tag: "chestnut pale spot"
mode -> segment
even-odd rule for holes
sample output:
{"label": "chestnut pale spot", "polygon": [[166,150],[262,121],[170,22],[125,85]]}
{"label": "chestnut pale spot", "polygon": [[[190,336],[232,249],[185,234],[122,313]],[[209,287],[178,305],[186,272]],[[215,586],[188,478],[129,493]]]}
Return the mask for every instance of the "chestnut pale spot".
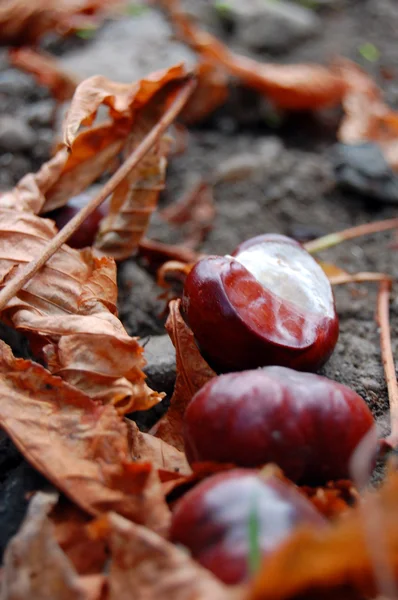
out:
{"label": "chestnut pale spot", "polygon": [[334,310],[333,296],[329,282],[322,269],[311,256],[300,246],[275,241],[271,241],[250,247],[237,255],[235,259],[248,269],[262,286],[281,298],[290,302],[302,310],[327,316],[332,318]]}

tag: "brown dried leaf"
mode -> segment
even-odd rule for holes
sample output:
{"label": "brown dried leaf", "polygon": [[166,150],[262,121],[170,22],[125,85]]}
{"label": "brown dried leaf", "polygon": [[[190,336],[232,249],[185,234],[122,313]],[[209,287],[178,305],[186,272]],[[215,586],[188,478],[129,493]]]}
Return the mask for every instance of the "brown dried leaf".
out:
{"label": "brown dried leaf", "polygon": [[176,261],[186,263],[195,263],[198,259],[199,255],[194,251],[182,245],[165,244],[151,239],[145,238],[140,241],[138,249],[140,257],[144,259],[147,268],[154,272],[158,270],[160,266],[169,261]]}
{"label": "brown dried leaf", "polygon": [[311,64],[285,65],[260,63],[247,57],[232,52],[216,38],[193,24],[181,8],[178,0],[160,0],[160,4],[166,8],[181,38],[197,52],[202,59],[224,69],[245,85],[268,97],[275,105],[283,109],[294,110],[312,110],[335,105],[341,101],[345,88],[345,81],[340,75],[321,65]]}
{"label": "brown dried leaf", "polygon": [[72,74],[67,72],[61,68],[59,61],[50,55],[39,52],[29,48],[24,47],[15,49],[9,50],[9,58],[10,64],[34,76],[39,85],[48,87],[53,97],[59,102],[63,102],[72,98],[76,88],[79,83],[79,79]]}
{"label": "brown dried leaf", "polygon": [[131,84],[116,83],[102,76],[94,76],[83,81],[77,88],[74,96],[63,127],[64,141],[67,146],[71,147],[81,125],[87,126],[92,124],[96,116],[98,109],[102,104],[110,108],[110,113],[113,119],[127,118],[133,119],[136,111],[144,107],[160,89],[170,82],[178,82],[183,83],[187,76],[187,72],[182,64],[166,69],[152,73],[146,78]]}
{"label": "brown dried leaf", "polygon": [[347,480],[339,480],[337,481],[329,482],[326,486],[317,488],[302,486],[298,488],[300,492],[304,493],[319,511],[328,518],[333,518],[340,515],[355,506],[359,499],[359,494],[351,481]]}
{"label": "brown dried leaf", "polygon": [[[141,369],[145,363],[142,349],[135,338],[130,338],[116,315],[117,286],[115,265],[111,259],[93,257],[89,251],[79,252],[64,245],[6,306],[2,313],[2,318],[7,324],[33,335],[43,348],[51,371],[60,375],[67,381],[83,390],[92,397],[118,405],[121,411],[140,410],[148,408],[161,400],[162,396],[149,389],[145,383],[145,377]],[[1,243],[0,280],[3,286],[34,256],[39,256],[48,241],[56,232],[52,222],[26,212],[10,210],[0,210],[2,229]]]}
{"label": "brown dried leaf", "polygon": [[[267,558],[254,584],[248,600],[290,600],[294,598],[327,598],[333,600],[367,598],[373,598],[379,594],[374,558],[376,552],[379,558],[377,566],[377,573],[387,575],[386,570],[391,568],[393,576],[398,577],[398,522],[396,516],[398,492],[398,474],[392,474],[379,493],[370,491],[358,508],[349,512],[333,527],[322,532],[309,527],[303,527],[295,533],[277,550]],[[370,539],[368,527],[373,518],[377,529],[377,538]],[[380,563],[382,556],[386,556],[386,562]],[[375,508],[379,514],[375,515]]]}
{"label": "brown dried leaf", "polygon": [[150,434],[141,432],[135,422],[125,419],[129,430],[129,437],[131,446],[130,450],[132,459],[136,461],[141,461],[150,462],[154,468],[163,472],[169,472],[180,476],[186,476],[190,475],[192,471],[188,464],[185,454],[169,444],[160,439]]}
{"label": "brown dried leaf", "polygon": [[161,217],[168,222],[175,225],[187,225],[186,229],[186,233],[183,245],[190,249],[196,248],[203,240],[212,227],[216,214],[213,195],[213,187],[205,181],[201,179],[191,186],[177,202],[169,206],[161,212]]}
{"label": "brown dried leaf", "polygon": [[111,509],[163,533],[168,526],[169,512],[165,503],[158,476],[149,463],[132,462],[130,458],[127,426],[111,405],[103,406],[58,378],[53,376],[41,366],[26,360],[14,358],[9,348],[1,341],[0,348],[0,424],[29,462],[86,512],[92,515],[99,515]]}
{"label": "brown dried leaf", "polygon": [[26,598],[33,600],[69,600],[73,597],[77,600],[87,600],[88,597],[78,575],[70,561],[60,548],[56,540],[53,527],[48,518],[49,513],[58,500],[58,493],[45,493],[39,492],[34,496],[29,505],[28,512],[18,533],[11,539],[5,552],[1,596],[2,600],[19,600]]}
{"label": "brown dried leaf", "polygon": [[152,431],[153,434],[182,451],[184,447],[182,432],[184,411],[186,407],[196,392],[210,379],[216,375],[203,358],[195,342],[193,333],[186,324],[180,312],[181,300],[173,300],[170,304],[170,314],[166,323],[166,328],[176,349],[177,373],[176,383],[169,410],[166,414],[155,426]]}
{"label": "brown dried leaf", "polygon": [[163,600],[236,600],[243,597],[241,591],[232,590],[217,580],[210,572],[199,565],[184,551],[145,528],[130,522],[116,514],[111,513],[98,526],[108,538],[111,552],[111,561],[109,577],[109,600],[130,600],[134,590],[134,600],[144,600],[155,598]]}
{"label": "brown dried leaf", "polygon": [[346,82],[346,91],[343,98],[343,106],[345,114],[338,133],[340,141],[349,144],[371,141],[378,143],[384,154],[387,161],[394,170],[398,170],[398,114],[385,104],[381,91],[373,80],[356,64],[346,59],[340,59],[336,64],[336,70]]}
{"label": "brown dried leaf", "polygon": [[55,31],[60,35],[66,35],[79,29],[97,26],[111,12],[124,4],[124,0],[35,0],[31,2],[24,0],[2,0],[0,7],[0,45],[31,45],[37,43],[44,34]]}
{"label": "brown dried leaf", "polygon": [[194,93],[191,97],[181,113],[181,119],[188,125],[201,121],[225,103],[229,95],[228,84],[229,77],[224,69],[214,65],[211,61],[201,58],[195,70],[197,81],[197,86]]}

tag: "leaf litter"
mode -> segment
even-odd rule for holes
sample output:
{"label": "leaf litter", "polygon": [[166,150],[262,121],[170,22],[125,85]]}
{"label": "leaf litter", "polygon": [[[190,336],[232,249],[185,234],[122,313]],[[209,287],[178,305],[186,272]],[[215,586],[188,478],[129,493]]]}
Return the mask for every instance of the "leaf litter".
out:
{"label": "leaf litter", "polygon": [[[159,136],[147,154],[113,192],[108,216],[103,220],[94,247],[79,252],[63,245],[7,304],[0,315],[7,324],[27,334],[34,352],[47,366],[14,357],[4,342],[0,346],[0,423],[22,453],[64,496],[51,492],[34,494],[22,528],[9,544],[3,565],[1,598],[119,598],[202,598],[256,600],[314,597],[347,598],[372,597],[380,591],[362,518],[375,519],[375,501],[383,522],[383,539],[370,541],[386,551],[393,573],[398,576],[398,531],[394,525],[398,481],[394,463],[381,490],[364,495],[358,507],[352,508],[359,497],[350,482],[336,482],[323,488],[301,490],[336,524],[321,533],[308,527],[297,531],[265,562],[257,576],[245,585],[227,587],[167,539],[170,512],[166,496],[215,472],[234,465],[188,465],[183,451],[182,416],[194,393],[215,374],[200,355],[193,336],[181,314],[178,299],[171,302],[167,329],[177,352],[177,380],[170,408],[151,433],[144,433],[123,415],[134,410],[146,410],[162,398],[145,385],[143,352],[136,338],[129,337],[118,319],[115,258],[121,261],[139,248],[155,257],[180,258],[199,244],[215,216],[207,187],[203,183],[183,202],[177,203],[162,214],[172,224],[188,223],[192,228],[183,249],[164,248],[161,244],[142,239],[164,184],[170,139]],[[29,49],[14,50],[14,63],[35,73],[59,101],[75,94],[64,126],[64,145],[38,173],[26,175],[14,189],[0,196],[2,225],[1,280],[5,288],[27,261],[40,254],[57,232],[53,222],[38,216],[63,205],[107,171],[112,172],[121,156],[125,159],[154,127],[189,75],[180,64],[132,84],[118,84],[97,76],[79,84],[75,92],[73,78],[59,72],[58,65]],[[191,23],[174,1],[165,2],[184,39],[199,53],[198,88],[181,113],[187,123],[198,121],[225,101],[230,76],[270,98],[278,107],[289,110],[312,109],[342,103],[345,112],[339,139],[352,144],[364,139],[377,141],[394,168],[396,114],[383,103],[379,90],[356,65],[342,60],[328,68],[317,65],[263,65],[230,52],[223,44]],[[18,25],[2,43],[17,43],[30,26],[30,39],[35,41],[57,21],[63,32],[74,30],[79,18],[104,9],[101,2],[82,3],[79,9],[73,4],[61,15],[50,1],[21,13],[22,3],[14,0],[0,8],[0,23],[5,31],[12,17]],[[350,274],[334,265],[321,264],[333,283],[386,280],[385,274]],[[312,243],[313,251],[351,238],[337,235]],[[94,123],[100,104],[109,107],[109,120],[100,124]]]}

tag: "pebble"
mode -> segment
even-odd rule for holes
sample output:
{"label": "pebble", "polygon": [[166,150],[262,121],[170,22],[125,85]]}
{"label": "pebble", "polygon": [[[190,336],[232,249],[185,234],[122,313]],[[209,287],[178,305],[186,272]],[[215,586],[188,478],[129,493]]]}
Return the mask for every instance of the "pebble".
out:
{"label": "pebble", "polygon": [[147,376],[147,383],[153,389],[160,392],[164,391],[170,396],[173,390],[176,376],[176,356],[174,347],[168,335],[161,335],[159,336],[151,336],[140,341],[141,344],[144,348],[144,355],[147,362],[144,371]]}
{"label": "pebble", "polygon": [[22,120],[14,116],[0,116],[0,149],[5,152],[17,152],[32,149],[35,143],[36,139],[35,133],[31,127]]}
{"label": "pebble", "polygon": [[369,142],[355,145],[348,145],[340,143],[335,145],[332,150],[332,158],[336,180],[339,185],[345,188],[355,191],[372,198],[389,203],[398,203],[398,177],[388,165],[380,148],[377,144]]}
{"label": "pebble", "polygon": [[223,20],[230,23],[237,43],[251,50],[263,50],[276,53],[282,53],[288,51],[301,42],[317,34],[321,28],[321,22],[318,16],[308,8],[295,3],[281,0],[245,0],[228,0],[225,10],[218,10],[219,17]]}

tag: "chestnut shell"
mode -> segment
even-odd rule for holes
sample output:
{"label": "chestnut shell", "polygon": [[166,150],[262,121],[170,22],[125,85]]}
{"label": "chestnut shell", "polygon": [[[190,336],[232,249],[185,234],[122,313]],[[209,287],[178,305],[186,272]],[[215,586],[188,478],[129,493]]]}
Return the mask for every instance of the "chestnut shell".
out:
{"label": "chestnut shell", "polygon": [[206,567],[227,584],[239,583],[246,578],[249,572],[248,564],[249,548],[249,519],[255,514],[259,548],[263,557],[272,552],[292,531],[298,524],[309,523],[318,526],[324,526],[326,521],[310,502],[292,485],[279,479],[273,475],[266,477],[253,470],[234,469],[228,472],[215,475],[206,480],[187,493],[177,504],[172,516],[171,539],[188,547],[195,559]]}
{"label": "chestnut shell", "polygon": [[[314,371],[324,364],[331,354],[337,342],[339,326],[330,285],[320,268],[308,253],[295,241],[280,235],[264,235],[245,242],[234,252],[236,258],[211,256],[200,260],[193,268],[186,279],[182,301],[184,314],[204,357],[217,372],[242,370],[270,365],[281,365],[305,371]],[[256,245],[266,250],[268,243],[279,244],[288,253],[289,249],[301,252],[306,261],[312,263],[317,277],[322,277],[322,286],[328,286],[332,305],[329,310],[324,312],[306,310],[285,297],[280,297],[270,289],[266,289],[246,267],[238,261],[239,255]],[[281,278],[286,276],[281,270]]]}
{"label": "chestnut shell", "polygon": [[211,461],[230,463],[245,467],[259,466],[271,462],[276,463],[291,480],[309,483],[322,483],[329,480],[349,477],[349,461],[354,450],[362,438],[374,424],[372,414],[363,399],[352,390],[343,385],[318,375],[298,372],[282,367],[268,367],[257,370],[222,375],[211,380],[196,393],[186,410],[184,418],[184,434],[186,454],[190,462]]}

